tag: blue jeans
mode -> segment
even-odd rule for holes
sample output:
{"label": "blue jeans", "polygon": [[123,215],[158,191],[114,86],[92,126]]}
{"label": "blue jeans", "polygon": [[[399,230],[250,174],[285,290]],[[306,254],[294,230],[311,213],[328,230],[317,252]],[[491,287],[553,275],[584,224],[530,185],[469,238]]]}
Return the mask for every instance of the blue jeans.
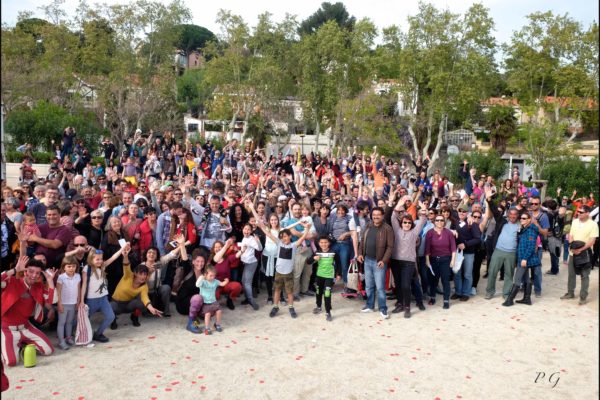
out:
{"label": "blue jeans", "polygon": [[539,266],[533,267],[534,271],[534,277],[533,281],[534,289],[535,294],[541,294],[542,290],[542,268],[540,264]]}
{"label": "blue jeans", "polygon": [[387,311],[385,285],[385,279],[387,266],[385,265],[381,268],[377,268],[377,261],[371,258],[365,258],[364,263],[364,268],[366,285],[367,299],[367,307],[374,310],[375,300],[375,291],[377,291],[377,297],[379,309],[381,311]]}
{"label": "blue jeans", "polygon": [[470,296],[472,287],[473,275],[474,254],[464,254],[464,259],[462,265],[461,270],[456,273],[454,277],[455,289],[455,293],[460,296]]}
{"label": "blue jeans", "polygon": [[95,332],[98,334],[102,334],[106,328],[110,325],[115,318],[114,312],[110,304],[107,296],[100,297],[102,298],[86,299],[85,302],[89,308],[89,317],[91,318],[93,314],[99,311],[103,313],[104,317],[103,321]]}
{"label": "blue jeans", "polygon": [[332,247],[332,252],[337,253],[340,259],[342,270],[342,274],[343,282],[347,284],[347,276],[349,267],[349,263],[353,256],[353,249],[351,241],[345,241],[341,242],[336,242]]}
{"label": "blue jeans", "polygon": [[430,296],[435,302],[436,293],[436,289],[440,278],[441,278],[443,287],[443,297],[444,301],[449,301],[450,295],[450,278],[451,270],[450,266],[451,256],[446,256],[438,257],[430,256],[430,260],[433,271],[435,275],[434,280],[430,287]]}
{"label": "blue jeans", "polygon": [[568,240],[564,239],[563,244],[563,262],[567,262],[569,257],[569,244]]}

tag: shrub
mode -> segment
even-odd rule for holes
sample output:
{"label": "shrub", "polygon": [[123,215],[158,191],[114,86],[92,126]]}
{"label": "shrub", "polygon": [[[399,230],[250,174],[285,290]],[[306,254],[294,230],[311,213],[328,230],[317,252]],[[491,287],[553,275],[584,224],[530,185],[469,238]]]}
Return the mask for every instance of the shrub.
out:
{"label": "shrub", "polygon": [[563,157],[548,162],[542,172],[541,177],[548,181],[547,186],[547,195],[555,197],[558,186],[562,189],[561,195],[571,196],[573,190],[577,190],[578,193],[576,197],[584,196],[588,196],[591,191],[597,199],[598,195],[598,158],[594,158],[590,163],[585,163],[575,156]]}
{"label": "shrub", "polygon": [[454,183],[464,183],[464,179],[459,175],[459,170],[462,166],[464,158],[468,161],[470,166],[474,166],[477,170],[478,175],[485,174],[490,175],[497,181],[506,174],[508,168],[507,163],[503,160],[498,152],[493,150],[486,153],[480,152],[479,151],[467,153],[454,154],[449,156],[445,168],[445,175],[449,177],[450,181]]}

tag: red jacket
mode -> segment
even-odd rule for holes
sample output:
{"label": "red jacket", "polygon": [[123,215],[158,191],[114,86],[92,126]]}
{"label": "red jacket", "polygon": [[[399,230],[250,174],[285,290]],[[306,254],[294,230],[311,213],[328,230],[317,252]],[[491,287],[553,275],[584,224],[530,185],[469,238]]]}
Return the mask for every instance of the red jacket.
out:
{"label": "red jacket", "polygon": [[[20,298],[26,291],[25,285],[21,284],[21,279],[17,278],[14,276],[9,276],[6,272],[2,272],[1,279],[3,285],[6,284],[2,291],[1,299],[2,303],[1,308],[1,316],[4,317],[7,312],[17,303]],[[42,282],[36,282],[30,289],[29,293],[36,303],[35,310],[31,310],[34,315],[35,320],[41,323],[43,319],[43,310],[44,302],[51,306],[52,304],[54,293],[54,288],[46,288]]]}

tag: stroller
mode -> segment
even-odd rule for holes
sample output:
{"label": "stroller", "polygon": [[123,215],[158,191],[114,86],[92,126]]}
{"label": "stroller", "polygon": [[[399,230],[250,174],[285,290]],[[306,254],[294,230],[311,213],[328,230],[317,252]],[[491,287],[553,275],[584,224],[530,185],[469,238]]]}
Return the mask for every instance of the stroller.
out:
{"label": "stroller", "polygon": [[348,273],[347,283],[346,287],[353,291],[346,293],[341,293],[342,297],[351,299],[354,298],[366,299],[367,298],[364,281],[365,280],[364,269],[361,263],[360,268],[358,262],[354,259],[350,263]]}

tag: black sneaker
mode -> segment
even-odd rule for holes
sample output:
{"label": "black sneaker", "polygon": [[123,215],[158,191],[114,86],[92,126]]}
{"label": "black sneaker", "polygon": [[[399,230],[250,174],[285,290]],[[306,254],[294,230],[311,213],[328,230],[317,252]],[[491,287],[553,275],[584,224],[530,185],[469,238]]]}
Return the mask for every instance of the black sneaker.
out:
{"label": "black sneaker", "polygon": [[314,313],[312,314],[318,314],[322,312],[322,308],[320,307],[315,307],[312,312]]}
{"label": "black sneaker", "polygon": [[449,302],[445,301],[444,300],[443,309],[449,309]]}
{"label": "black sneaker", "polygon": [[468,296],[464,295],[466,296],[461,296],[460,299],[460,301],[467,301],[469,300],[469,296]]}
{"label": "black sneaker", "polygon": [[417,304],[417,308],[418,306],[419,310],[424,311],[426,308],[422,302],[418,303]]}
{"label": "black sneaker", "polygon": [[332,317],[331,313],[327,313],[326,316],[326,321],[330,322],[332,321]]}
{"label": "black sneaker", "polygon": [[115,318],[111,324],[110,327],[111,330],[116,330],[118,327],[116,316]]}
{"label": "black sneaker", "polygon": [[242,305],[246,305],[250,304],[250,302],[247,298],[241,302]]}
{"label": "black sneaker", "polygon": [[279,310],[279,307],[273,307],[269,314],[270,318],[275,317]]}
{"label": "black sneaker", "polygon": [[454,300],[462,298],[461,297],[461,296],[455,293],[456,294],[452,294],[450,298],[450,299]]}
{"label": "black sneaker", "polygon": [[130,317],[132,322],[132,323],[134,327],[140,327],[141,325],[139,321],[139,317],[133,314],[132,313]]}
{"label": "black sneaker", "polygon": [[301,299],[299,295],[294,295],[293,297],[294,301],[300,301]]}
{"label": "black sneaker", "polygon": [[289,312],[292,318],[297,318],[297,314],[294,308],[295,307],[289,307]]}
{"label": "black sneaker", "polygon": [[233,310],[235,309],[235,306],[232,299],[230,298],[228,298],[227,301],[227,305],[228,309]]}
{"label": "black sneaker", "polygon": [[94,333],[93,338],[93,340],[99,342],[104,343],[109,342],[109,338],[108,338],[102,334],[100,334]]}

